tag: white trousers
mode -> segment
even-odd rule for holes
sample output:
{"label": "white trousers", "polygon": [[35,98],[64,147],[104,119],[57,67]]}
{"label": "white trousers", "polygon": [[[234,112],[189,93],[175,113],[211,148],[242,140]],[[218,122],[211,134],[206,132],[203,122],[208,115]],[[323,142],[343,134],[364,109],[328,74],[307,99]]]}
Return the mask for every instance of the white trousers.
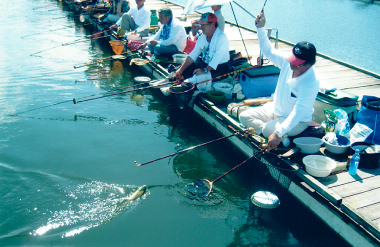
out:
{"label": "white trousers", "polygon": [[107,22],[116,23],[120,18],[120,16],[112,14],[108,14],[103,20],[103,22]]}
{"label": "white trousers", "polygon": [[198,84],[196,85],[199,91],[204,92],[211,91],[212,89],[212,77],[210,72],[207,72],[207,73],[199,75],[195,75],[192,77],[187,79],[188,82],[195,84]]}
{"label": "white trousers", "polygon": [[[239,119],[242,124],[247,127],[253,127],[258,135],[262,133],[267,139],[277,128],[279,128],[282,122],[285,121],[286,117],[281,117],[277,116],[274,112],[273,101],[262,106],[252,107],[240,113]],[[310,122],[300,122],[292,129],[286,134],[289,136],[294,136],[299,134],[305,130],[310,124]]]}

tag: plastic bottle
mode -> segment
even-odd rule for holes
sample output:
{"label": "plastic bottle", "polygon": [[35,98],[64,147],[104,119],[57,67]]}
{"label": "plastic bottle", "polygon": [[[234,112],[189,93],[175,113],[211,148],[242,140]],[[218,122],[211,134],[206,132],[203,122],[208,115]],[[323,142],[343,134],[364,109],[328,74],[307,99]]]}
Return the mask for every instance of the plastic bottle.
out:
{"label": "plastic bottle", "polygon": [[346,112],[344,110],[340,109],[333,110],[336,115],[338,119],[338,121],[336,124],[335,128],[335,132],[340,135],[346,135],[350,130],[350,125],[348,120],[348,116]]}
{"label": "plastic bottle", "polygon": [[349,167],[349,174],[352,175],[352,176],[357,174],[357,171],[360,160],[360,151],[359,149],[355,149],[355,154],[352,156]]}

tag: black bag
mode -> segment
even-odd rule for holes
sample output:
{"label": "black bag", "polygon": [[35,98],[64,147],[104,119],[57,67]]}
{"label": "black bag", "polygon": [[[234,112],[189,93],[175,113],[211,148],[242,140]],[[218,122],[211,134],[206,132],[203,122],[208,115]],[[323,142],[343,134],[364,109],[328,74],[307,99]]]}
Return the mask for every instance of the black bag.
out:
{"label": "black bag", "polygon": [[380,167],[380,145],[373,144],[365,142],[356,142],[351,145],[352,150],[351,150],[350,154],[353,154],[356,147],[363,150],[360,153],[360,157],[359,168],[361,168],[376,169]]}

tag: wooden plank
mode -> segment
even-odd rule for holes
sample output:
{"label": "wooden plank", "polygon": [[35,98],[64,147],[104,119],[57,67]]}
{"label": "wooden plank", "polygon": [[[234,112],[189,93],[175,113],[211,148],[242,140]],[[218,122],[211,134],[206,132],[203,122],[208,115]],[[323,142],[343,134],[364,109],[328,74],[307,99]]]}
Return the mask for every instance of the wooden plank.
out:
{"label": "wooden plank", "polygon": [[380,95],[380,89],[378,85],[377,86],[361,88],[360,89],[356,88],[352,89],[345,89],[345,91],[352,93],[354,93],[360,97],[360,99],[361,99],[363,95],[367,95],[378,96]]}
{"label": "wooden plank", "polygon": [[340,196],[344,198],[369,191],[373,190],[380,189],[380,176],[374,176],[368,178],[357,181],[352,183],[344,184],[340,186],[336,186],[331,189],[340,195]]}
{"label": "wooden plank", "polygon": [[344,198],[342,204],[350,205],[353,209],[361,208],[370,205],[380,202],[380,189],[376,189],[372,190],[357,194],[347,197]]}
{"label": "wooden plank", "polygon": [[374,246],[373,244],[369,243],[366,237],[364,237],[358,229],[351,224],[344,222],[341,217],[335,214],[335,212],[307,193],[305,188],[302,188],[292,182],[289,187],[289,192],[298,199],[317,216],[333,229],[347,241],[353,246],[358,246],[362,247],[367,246]]}
{"label": "wooden plank", "polygon": [[380,218],[380,203],[376,203],[371,205],[370,205],[356,209],[359,213],[363,215],[364,214],[367,216],[370,221],[374,222],[374,224],[379,226]]}
{"label": "wooden plank", "polygon": [[315,178],[310,175],[303,170],[299,169],[296,174],[299,177],[309,185],[309,186],[317,191],[335,205],[339,206],[340,205],[342,201],[342,197],[338,194],[321,183]]}
{"label": "wooden plank", "polygon": [[371,81],[363,80],[363,83],[360,83],[361,80],[358,80],[359,83],[350,82],[349,80],[344,80],[346,79],[342,78],[337,80],[335,79],[320,79],[321,83],[321,85],[324,85],[328,87],[334,87],[346,91],[349,89],[352,94],[360,96],[355,91],[359,92],[363,89],[364,90],[370,89],[368,88],[374,89],[376,90],[380,85],[372,85],[378,81],[373,81],[371,84]]}
{"label": "wooden plank", "polygon": [[367,216],[365,213],[360,212],[344,201],[343,202],[341,208],[341,210],[351,217],[353,219],[359,224],[363,225],[365,229],[371,233],[378,238],[380,237],[380,226],[377,221],[371,221],[368,214]]}
{"label": "wooden plank", "polygon": [[343,172],[338,174],[337,173],[335,177],[330,176],[322,178],[320,178],[317,180],[329,188],[340,186],[344,184],[356,182],[358,178],[361,179],[365,179],[371,177],[380,175],[380,169],[360,169],[359,167],[358,172],[358,176],[354,178],[347,172]]}
{"label": "wooden plank", "polygon": [[333,72],[335,71],[329,71],[322,68],[316,68],[316,71],[320,79],[332,79],[336,80],[343,79],[349,81],[355,82],[355,80],[360,79],[370,79],[374,80],[379,81],[379,80],[370,76],[363,74],[358,73],[354,73],[348,70],[348,72],[346,71],[348,73],[344,73],[344,71],[339,71]]}

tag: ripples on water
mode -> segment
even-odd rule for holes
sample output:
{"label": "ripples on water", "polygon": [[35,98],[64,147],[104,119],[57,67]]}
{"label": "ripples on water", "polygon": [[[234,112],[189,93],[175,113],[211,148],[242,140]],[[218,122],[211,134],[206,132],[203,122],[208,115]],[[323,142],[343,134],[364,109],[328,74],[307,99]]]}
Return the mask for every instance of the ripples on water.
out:
{"label": "ripples on water", "polygon": [[[132,201],[126,199],[139,187],[134,185],[125,185],[109,184],[102,182],[72,177],[63,177],[43,172],[30,171],[18,169],[0,163],[0,170],[3,175],[2,180],[3,185],[0,196],[2,199],[2,213],[8,212],[9,217],[7,221],[2,223],[1,229],[11,229],[10,233],[3,230],[0,239],[15,237],[22,235],[29,234],[35,236],[48,236],[59,235],[62,237],[70,237],[80,233],[91,228],[96,227],[109,221],[121,214],[132,210],[145,200],[150,194],[149,190],[140,197]],[[17,226],[11,226],[12,222],[19,222]],[[18,220],[23,217],[25,220],[24,224]],[[15,197],[19,200],[6,200]]]}

